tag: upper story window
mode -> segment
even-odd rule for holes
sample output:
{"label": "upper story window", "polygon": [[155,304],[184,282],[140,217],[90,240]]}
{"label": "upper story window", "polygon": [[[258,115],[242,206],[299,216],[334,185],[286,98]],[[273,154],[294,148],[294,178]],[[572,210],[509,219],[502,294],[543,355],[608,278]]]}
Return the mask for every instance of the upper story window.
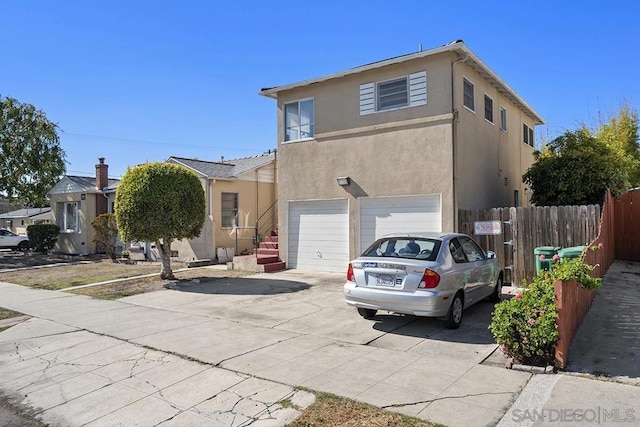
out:
{"label": "upper story window", "polygon": [[407,76],[399,79],[383,82],[377,84],[377,109],[378,111],[396,108],[406,107],[408,104],[408,97]]}
{"label": "upper story window", "polygon": [[504,107],[500,107],[500,129],[504,131],[507,131],[507,112],[505,108]]}
{"label": "upper story window", "polygon": [[221,227],[229,228],[238,226],[238,193],[226,193],[224,191],[221,195]]}
{"label": "upper story window", "polygon": [[493,114],[493,99],[489,97],[489,96],[485,94],[484,97],[484,113],[485,119],[491,123],[494,123]]}
{"label": "upper story window", "polygon": [[284,142],[304,139],[313,138],[315,134],[314,113],[314,102],[312,98],[304,100],[288,103],[284,105],[284,115],[285,129]]}
{"label": "upper story window", "polygon": [[532,128],[525,124],[523,124],[523,142],[533,147],[535,146],[534,132]]}
{"label": "upper story window", "polygon": [[360,115],[366,115],[400,108],[413,107],[427,104],[427,75],[426,71],[422,71],[390,80],[374,83],[375,82],[360,84]]}
{"label": "upper story window", "polygon": [[472,111],[475,111],[474,96],[474,85],[470,81],[463,77],[463,105]]}

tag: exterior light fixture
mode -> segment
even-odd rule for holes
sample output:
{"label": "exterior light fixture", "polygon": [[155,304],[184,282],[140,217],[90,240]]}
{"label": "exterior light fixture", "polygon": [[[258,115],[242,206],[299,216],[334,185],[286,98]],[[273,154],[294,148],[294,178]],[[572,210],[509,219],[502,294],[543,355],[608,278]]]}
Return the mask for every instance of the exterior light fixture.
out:
{"label": "exterior light fixture", "polygon": [[348,177],[339,177],[337,178],[337,182],[339,186],[348,186],[350,183],[350,177],[346,176]]}

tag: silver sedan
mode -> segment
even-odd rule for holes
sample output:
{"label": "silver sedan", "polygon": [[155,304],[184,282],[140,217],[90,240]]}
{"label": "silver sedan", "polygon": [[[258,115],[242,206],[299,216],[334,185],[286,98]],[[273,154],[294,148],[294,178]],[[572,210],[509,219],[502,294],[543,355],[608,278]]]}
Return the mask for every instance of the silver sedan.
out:
{"label": "silver sedan", "polygon": [[496,301],[500,298],[503,280],[502,267],[493,252],[485,252],[470,236],[454,233],[417,233],[413,234],[393,234],[379,239],[349,264],[344,293],[346,303],[357,308],[360,315],[368,319],[374,317],[378,310],[421,316],[445,318],[445,326],[454,329],[460,327],[464,309],[486,298]]}

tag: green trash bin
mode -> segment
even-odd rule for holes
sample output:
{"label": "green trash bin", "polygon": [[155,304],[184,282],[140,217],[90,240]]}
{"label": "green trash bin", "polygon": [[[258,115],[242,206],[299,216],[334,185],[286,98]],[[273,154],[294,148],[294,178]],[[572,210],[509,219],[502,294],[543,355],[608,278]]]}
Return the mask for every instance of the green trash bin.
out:
{"label": "green trash bin", "polygon": [[561,249],[558,252],[561,261],[568,259],[579,258],[582,254],[586,248],[586,246],[576,246],[572,247],[569,247]]}
{"label": "green trash bin", "polygon": [[[550,269],[553,261],[553,256],[556,255],[561,248],[560,247],[546,246],[534,248],[534,253],[536,264],[536,275],[542,271]],[[541,255],[544,256],[541,260]]]}

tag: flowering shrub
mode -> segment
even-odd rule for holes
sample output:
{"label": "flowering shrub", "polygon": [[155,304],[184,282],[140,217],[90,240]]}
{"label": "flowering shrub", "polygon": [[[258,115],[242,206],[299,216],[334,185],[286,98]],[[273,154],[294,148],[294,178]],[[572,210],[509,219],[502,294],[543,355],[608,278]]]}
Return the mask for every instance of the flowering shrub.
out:
{"label": "flowering shrub", "polygon": [[555,349],[555,343],[558,337],[556,326],[556,320],[558,313],[555,302],[555,296],[552,279],[540,275],[533,279],[525,292],[496,305],[492,320],[489,328],[496,340],[501,346],[506,355],[512,357],[520,363],[542,366],[553,364]]}
{"label": "flowering shrub", "polygon": [[[555,355],[555,344],[558,338],[556,322],[558,315],[553,284],[556,280],[567,281],[573,278],[585,289],[598,289],[601,285],[601,279],[593,278],[589,275],[594,267],[584,263],[582,257],[560,260],[558,256],[554,255],[551,271],[543,271],[528,284],[524,284],[526,290],[521,294],[497,304],[489,328],[497,342],[502,348],[506,355],[512,357],[520,363],[540,366],[553,365]],[[588,249],[597,250],[603,248],[601,244]]]}

